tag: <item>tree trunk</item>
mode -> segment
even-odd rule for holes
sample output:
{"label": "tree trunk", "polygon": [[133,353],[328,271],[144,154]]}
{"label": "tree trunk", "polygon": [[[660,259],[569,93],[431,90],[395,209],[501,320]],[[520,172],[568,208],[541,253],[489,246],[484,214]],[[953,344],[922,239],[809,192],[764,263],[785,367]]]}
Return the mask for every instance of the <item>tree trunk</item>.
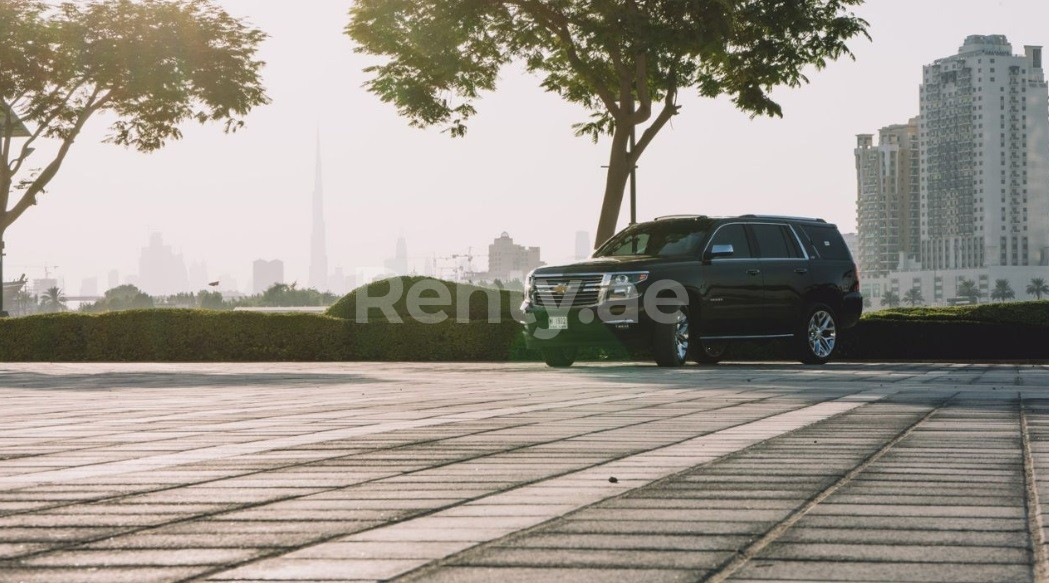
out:
{"label": "tree trunk", "polygon": [[630,168],[628,147],[630,131],[626,124],[617,124],[613,137],[606,181],[606,187],[595,240],[595,248],[599,247],[616,233],[625,190],[630,173]]}

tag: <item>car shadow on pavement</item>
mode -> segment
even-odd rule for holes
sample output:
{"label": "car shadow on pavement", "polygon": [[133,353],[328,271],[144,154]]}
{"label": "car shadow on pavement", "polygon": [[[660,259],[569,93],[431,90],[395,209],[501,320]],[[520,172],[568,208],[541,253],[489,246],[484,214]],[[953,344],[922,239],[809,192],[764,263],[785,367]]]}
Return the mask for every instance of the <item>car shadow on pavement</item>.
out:
{"label": "car shadow on pavement", "polygon": [[328,385],[374,383],[385,381],[364,375],[337,373],[328,374],[314,373],[215,373],[189,372],[185,373],[167,372],[105,372],[94,374],[44,374],[40,373],[0,371],[0,388],[10,388],[52,390],[105,390],[129,388],[143,388],[150,389],[263,386],[282,387],[302,387]]}

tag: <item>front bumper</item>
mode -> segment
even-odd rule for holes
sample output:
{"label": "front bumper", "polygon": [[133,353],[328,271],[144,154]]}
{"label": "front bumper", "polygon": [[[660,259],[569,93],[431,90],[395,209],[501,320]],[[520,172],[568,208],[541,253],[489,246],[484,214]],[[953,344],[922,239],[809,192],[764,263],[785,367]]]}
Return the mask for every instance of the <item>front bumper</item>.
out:
{"label": "front bumper", "polygon": [[[572,347],[618,347],[633,351],[645,350],[650,346],[654,324],[641,308],[633,312],[616,315],[604,319],[598,317],[598,306],[551,310],[545,307],[529,303],[522,307],[526,319],[523,323],[526,344],[529,349]],[[551,330],[549,325],[551,316],[567,316],[568,328],[563,330]]]}

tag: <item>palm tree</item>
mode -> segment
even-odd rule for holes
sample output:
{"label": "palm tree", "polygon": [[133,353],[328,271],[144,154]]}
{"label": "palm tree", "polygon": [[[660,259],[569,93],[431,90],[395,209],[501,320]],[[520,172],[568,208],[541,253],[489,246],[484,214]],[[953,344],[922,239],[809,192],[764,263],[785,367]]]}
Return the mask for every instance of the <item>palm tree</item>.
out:
{"label": "palm tree", "polygon": [[1015,298],[1016,295],[1008,281],[1004,279],[997,279],[995,288],[991,293],[991,299],[1002,301],[1003,302]]}
{"label": "palm tree", "polygon": [[40,301],[43,308],[49,312],[59,312],[67,310],[66,299],[61,290],[56,286],[48,289]]}
{"label": "palm tree", "polygon": [[921,289],[917,287],[915,287],[906,292],[903,297],[903,301],[909,304],[910,306],[915,307],[925,302]]}
{"label": "palm tree", "polygon": [[1041,300],[1043,295],[1049,295],[1049,286],[1043,278],[1034,278],[1027,287],[1026,292],[1031,295],[1035,296],[1037,300]]}
{"label": "palm tree", "polygon": [[899,307],[901,301],[899,296],[895,292],[891,291],[886,291],[881,300],[881,305],[884,307],[894,308]]}
{"label": "palm tree", "polygon": [[958,287],[957,296],[968,300],[972,303],[977,303],[983,294],[980,291],[978,286],[975,281],[966,279],[964,279],[959,282]]}

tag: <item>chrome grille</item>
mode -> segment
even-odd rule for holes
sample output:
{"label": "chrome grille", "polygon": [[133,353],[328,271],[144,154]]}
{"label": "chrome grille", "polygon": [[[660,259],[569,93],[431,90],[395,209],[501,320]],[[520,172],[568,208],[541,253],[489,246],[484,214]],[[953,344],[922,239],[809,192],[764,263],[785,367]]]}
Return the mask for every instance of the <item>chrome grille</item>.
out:
{"label": "chrome grille", "polygon": [[537,305],[547,307],[576,307],[596,305],[599,301],[605,274],[578,274],[580,275],[535,276],[535,284],[534,299]]}

